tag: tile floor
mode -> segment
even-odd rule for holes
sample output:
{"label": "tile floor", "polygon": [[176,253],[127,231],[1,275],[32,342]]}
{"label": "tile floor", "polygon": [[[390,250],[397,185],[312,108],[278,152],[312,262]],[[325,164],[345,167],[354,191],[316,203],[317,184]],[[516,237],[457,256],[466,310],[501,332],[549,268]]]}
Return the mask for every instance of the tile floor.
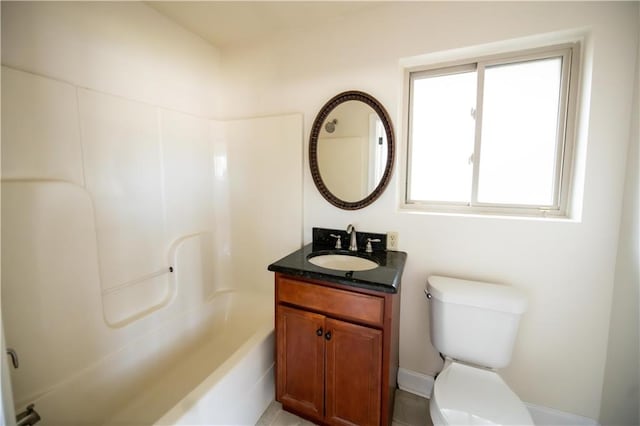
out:
{"label": "tile floor", "polygon": [[[392,426],[432,426],[428,408],[429,400],[401,390],[397,390],[396,393]],[[311,426],[315,424],[283,410],[280,403],[273,401],[255,425],[257,426]]]}

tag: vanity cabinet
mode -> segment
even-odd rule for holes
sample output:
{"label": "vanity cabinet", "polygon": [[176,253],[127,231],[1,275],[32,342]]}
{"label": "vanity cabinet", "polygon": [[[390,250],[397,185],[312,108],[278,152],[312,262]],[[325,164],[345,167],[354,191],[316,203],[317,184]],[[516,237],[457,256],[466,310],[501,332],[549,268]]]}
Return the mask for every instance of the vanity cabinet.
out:
{"label": "vanity cabinet", "polygon": [[290,276],[276,273],[276,398],[285,409],[318,423],[332,425],[386,425],[391,423],[398,362],[398,331],[399,295],[362,289],[340,284]]}

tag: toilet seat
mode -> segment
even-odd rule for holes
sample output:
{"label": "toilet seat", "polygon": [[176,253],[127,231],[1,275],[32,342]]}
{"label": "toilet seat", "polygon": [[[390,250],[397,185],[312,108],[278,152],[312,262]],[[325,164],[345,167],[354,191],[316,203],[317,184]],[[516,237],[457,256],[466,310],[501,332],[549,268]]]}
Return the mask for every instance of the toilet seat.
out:
{"label": "toilet seat", "polygon": [[430,404],[430,409],[434,425],[527,425],[534,425],[530,415],[523,403],[498,374],[493,371],[454,362],[449,363],[438,376],[435,382]]}

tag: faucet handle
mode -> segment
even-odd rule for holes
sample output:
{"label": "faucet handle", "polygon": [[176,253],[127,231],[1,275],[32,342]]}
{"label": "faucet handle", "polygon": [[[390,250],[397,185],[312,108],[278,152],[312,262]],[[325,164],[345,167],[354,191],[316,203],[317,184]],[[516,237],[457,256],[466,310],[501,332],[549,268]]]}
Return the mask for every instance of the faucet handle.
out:
{"label": "faucet handle", "polygon": [[370,253],[374,252],[373,251],[371,242],[381,242],[381,239],[375,239],[367,238],[367,242],[365,250],[365,252]]}
{"label": "faucet handle", "polygon": [[331,234],[330,233],[330,237],[336,238],[335,249],[340,249],[342,248],[341,241],[341,235]]}

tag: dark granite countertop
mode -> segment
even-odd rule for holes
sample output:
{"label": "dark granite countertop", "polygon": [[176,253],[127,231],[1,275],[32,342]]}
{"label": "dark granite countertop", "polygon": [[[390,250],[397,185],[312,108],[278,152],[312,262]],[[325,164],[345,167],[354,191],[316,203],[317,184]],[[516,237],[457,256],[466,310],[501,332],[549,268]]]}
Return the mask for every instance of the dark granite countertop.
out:
{"label": "dark granite countertop", "polygon": [[351,251],[330,249],[324,244],[316,244],[310,243],[268,266],[268,270],[293,276],[327,281],[345,285],[388,293],[398,293],[402,275],[407,256],[406,252],[381,250],[368,253],[359,250],[357,256],[372,259],[380,265],[374,269],[363,271],[345,271],[329,269],[314,265],[307,260],[310,254],[334,254],[355,255]]}

